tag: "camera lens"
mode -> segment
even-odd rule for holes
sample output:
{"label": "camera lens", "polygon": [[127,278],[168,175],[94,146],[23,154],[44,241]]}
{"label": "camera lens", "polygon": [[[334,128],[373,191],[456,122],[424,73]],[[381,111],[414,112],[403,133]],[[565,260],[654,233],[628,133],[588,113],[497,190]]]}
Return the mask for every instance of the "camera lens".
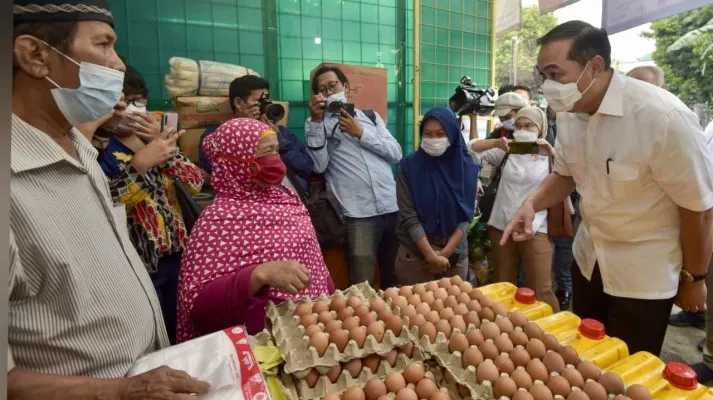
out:
{"label": "camera lens", "polygon": [[343,103],[340,101],[333,101],[327,104],[327,111],[331,113],[339,113],[341,108],[343,108]]}
{"label": "camera lens", "polygon": [[279,104],[271,103],[265,107],[264,113],[269,120],[275,122],[279,121],[283,118],[285,114],[285,110],[283,106]]}

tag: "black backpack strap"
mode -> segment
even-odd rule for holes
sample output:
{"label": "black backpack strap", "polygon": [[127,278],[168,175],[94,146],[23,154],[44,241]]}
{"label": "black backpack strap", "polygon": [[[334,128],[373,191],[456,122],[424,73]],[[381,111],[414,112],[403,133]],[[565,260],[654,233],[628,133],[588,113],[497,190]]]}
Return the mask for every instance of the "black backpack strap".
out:
{"label": "black backpack strap", "polygon": [[506,153],[503,159],[497,168],[496,172],[493,178],[490,183],[491,184],[499,184],[499,181],[501,177],[502,171],[504,168],[506,162],[510,154],[511,153]]}
{"label": "black backpack strap", "polygon": [[370,109],[365,109],[367,110],[362,110],[362,111],[372,122],[375,126],[377,126],[377,122],[376,113],[374,110]]}

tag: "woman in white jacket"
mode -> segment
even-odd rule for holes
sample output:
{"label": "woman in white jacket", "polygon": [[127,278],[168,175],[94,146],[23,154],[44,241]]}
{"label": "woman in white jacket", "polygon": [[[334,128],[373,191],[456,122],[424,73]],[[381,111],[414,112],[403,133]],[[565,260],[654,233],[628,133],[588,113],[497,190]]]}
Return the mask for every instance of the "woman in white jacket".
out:
{"label": "woman in white jacket", "polygon": [[546,115],[539,107],[528,106],[522,109],[515,115],[515,130],[512,137],[518,142],[537,142],[541,150],[539,154],[509,154],[509,145],[511,138],[476,140],[470,142],[469,147],[481,160],[501,169],[499,185],[488,224],[489,235],[495,263],[495,280],[516,283],[519,264],[523,266],[526,282],[535,290],[537,298],[550,304],[555,311],[559,311],[559,304],[552,290],[552,244],[547,234],[547,210],[537,213],[533,222],[533,231],[537,232],[531,240],[524,242],[509,241],[503,246],[499,245],[503,231],[524,200],[536,190],[549,173],[554,150],[545,139],[548,127]]}

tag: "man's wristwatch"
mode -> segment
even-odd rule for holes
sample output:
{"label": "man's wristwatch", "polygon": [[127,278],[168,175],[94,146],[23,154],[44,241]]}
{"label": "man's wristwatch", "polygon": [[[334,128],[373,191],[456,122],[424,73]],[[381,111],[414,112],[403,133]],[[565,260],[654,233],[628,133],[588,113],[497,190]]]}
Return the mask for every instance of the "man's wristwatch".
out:
{"label": "man's wristwatch", "polygon": [[692,274],[688,271],[684,269],[682,269],[680,273],[680,280],[683,282],[696,282],[704,280],[707,277],[708,273],[706,273],[698,275],[694,275]]}

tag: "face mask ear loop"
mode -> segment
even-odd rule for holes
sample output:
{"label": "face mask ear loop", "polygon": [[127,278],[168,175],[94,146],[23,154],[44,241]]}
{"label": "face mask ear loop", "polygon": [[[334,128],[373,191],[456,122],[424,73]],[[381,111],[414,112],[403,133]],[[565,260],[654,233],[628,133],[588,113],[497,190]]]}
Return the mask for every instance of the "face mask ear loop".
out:
{"label": "face mask ear loop", "polygon": [[48,76],[44,78],[46,79],[53,85],[57,88],[60,88],[60,86],[50,78]]}

